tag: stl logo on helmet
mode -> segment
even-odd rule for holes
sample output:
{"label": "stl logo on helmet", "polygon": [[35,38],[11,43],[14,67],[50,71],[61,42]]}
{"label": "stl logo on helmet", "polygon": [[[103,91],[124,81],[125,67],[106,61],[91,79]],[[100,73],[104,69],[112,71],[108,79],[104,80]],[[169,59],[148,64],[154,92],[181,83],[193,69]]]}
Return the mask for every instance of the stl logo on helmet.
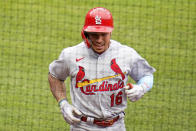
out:
{"label": "stl logo on helmet", "polygon": [[101,22],[101,17],[97,16],[95,18],[95,23],[97,24],[101,24],[102,20]]}

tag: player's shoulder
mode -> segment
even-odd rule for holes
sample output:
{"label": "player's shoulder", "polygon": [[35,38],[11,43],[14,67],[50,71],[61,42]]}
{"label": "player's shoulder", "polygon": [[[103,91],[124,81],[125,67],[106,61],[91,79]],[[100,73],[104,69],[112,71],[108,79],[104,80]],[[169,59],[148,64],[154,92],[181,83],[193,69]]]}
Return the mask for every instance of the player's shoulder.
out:
{"label": "player's shoulder", "polygon": [[120,52],[126,53],[130,54],[128,53],[136,53],[135,49],[134,49],[131,47],[127,45],[123,44],[122,44],[119,42],[115,40],[111,40],[112,46],[112,47]]}
{"label": "player's shoulder", "polygon": [[62,52],[67,54],[68,53],[72,53],[72,54],[76,52],[81,51],[87,48],[86,47],[86,46],[84,42],[82,42],[76,45],[67,47],[62,50]]}
{"label": "player's shoulder", "polygon": [[77,45],[64,48],[61,52],[59,58],[64,59],[68,59],[66,60],[71,59],[72,59],[76,57],[76,55],[80,55],[83,51],[84,53],[86,49],[86,46],[84,42],[82,42],[78,44]]}

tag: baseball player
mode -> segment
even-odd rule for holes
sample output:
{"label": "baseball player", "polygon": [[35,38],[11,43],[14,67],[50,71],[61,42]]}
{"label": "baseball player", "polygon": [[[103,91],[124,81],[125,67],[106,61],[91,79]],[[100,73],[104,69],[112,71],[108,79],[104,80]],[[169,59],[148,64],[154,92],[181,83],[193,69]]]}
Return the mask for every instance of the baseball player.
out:
{"label": "baseball player", "polygon": [[[62,51],[58,59],[53,61],[49,66],[49,75],[48,77],[52,93],[58,102],[63,116],[66,122],[71,125],[70,127],[71,131],[125,131],[124,117],[125,115],[124,111],[127,105],[127,97],[130,101],[134,102],[138,100],[153,87],[153,73],[155,69],[149,65],[147,61],[138,54],[133,48],[123,45],[116,41],[111,39],[111,34],[113,30],[113,19],[110,11],[101,7],[91,9],[88,13],[87,13],[84,26],[83,26],[81,34],[84,41],[75,46],[66,48]],[[70,91],[72,103],[68,103],[66,96],[66,88],[64,82],[69,75],[71,80],[70,87]],[[127,83],[129,75],[137,83],[135,84]]]}

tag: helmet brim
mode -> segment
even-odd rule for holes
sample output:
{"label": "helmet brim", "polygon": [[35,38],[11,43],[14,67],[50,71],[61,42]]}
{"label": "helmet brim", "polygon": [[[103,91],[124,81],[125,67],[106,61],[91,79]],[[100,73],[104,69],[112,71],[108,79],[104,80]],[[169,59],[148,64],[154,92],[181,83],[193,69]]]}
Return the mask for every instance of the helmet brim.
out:
{"label": "helmet brim", "polygon": [[108,26],[86,26],[88,27],[84,27],[84,31],[87,32],[112,32],[113,30],[113,28]]}

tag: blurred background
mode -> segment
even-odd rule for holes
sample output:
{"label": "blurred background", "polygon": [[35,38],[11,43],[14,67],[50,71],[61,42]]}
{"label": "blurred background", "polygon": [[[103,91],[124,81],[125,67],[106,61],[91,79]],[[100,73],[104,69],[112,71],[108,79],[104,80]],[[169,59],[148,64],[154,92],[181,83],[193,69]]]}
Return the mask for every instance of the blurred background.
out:
{"label": "blurred background", "polygon": [[[139,101],[134,103],[128,102],[128,107],[126,110],[126,116],[125,120],[127,131],[196,131],[196,31],[196,0],[1,0],[0,3],[0,131],[58,131],[69,131],[69,125],[65,123],[58,106],[50,91],[47,78],[49,64],[58,57],[63,48],[76,45],[82,41],[80,34],[84,21],[86,13],[92,8],[97,7],[104,7],[110,10],[114,19],[114,30],[111,38],[132,47],[148,61],[156,70],[154,77],[154,87]],[[69,77],[66,81],[67,88],[69,86]]]}

